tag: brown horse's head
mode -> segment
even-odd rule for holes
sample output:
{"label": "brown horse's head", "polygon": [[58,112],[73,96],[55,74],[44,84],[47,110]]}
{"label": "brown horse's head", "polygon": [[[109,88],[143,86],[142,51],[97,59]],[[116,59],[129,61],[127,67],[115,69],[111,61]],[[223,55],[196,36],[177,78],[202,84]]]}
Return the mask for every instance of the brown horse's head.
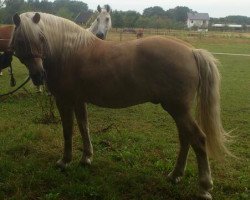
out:
{"label": "brown horse's head", "polygon": [[15,54],[24,65],[28,68],[30,76],[32,80],[35,85],[39,85],[43,84],[44,75],[43,60],[44,52],[43,52],[45,40],[41,31],[38,25],[40,21],[40,13],[26,13],[25,15],[21,15],[15,14],[13,17],[13,21],[16,27],[13,36],[11,44]]}

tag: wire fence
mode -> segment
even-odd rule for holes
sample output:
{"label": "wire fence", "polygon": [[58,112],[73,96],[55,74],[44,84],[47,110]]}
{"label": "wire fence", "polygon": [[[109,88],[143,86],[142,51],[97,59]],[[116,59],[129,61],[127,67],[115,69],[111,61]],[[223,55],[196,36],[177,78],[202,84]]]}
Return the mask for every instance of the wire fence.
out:
{"label": "wire fence", "polygon": [[135,38],[137,33],[139,30],[143,30],[143,36],[156,35],[169,36],[181,38],[192,38],[190,37],[202,39],[203,38],[229,38],[227,39],[234,38],[245,38],[250,39],[250,32],[238,31],[201,31],[183,30],[163,29],[141,29],[137,28],[131,29],[114,28],[109,32],[112,34],[119,34],[120,36],[120,41],[122,41],[124,37],[123,36]]}

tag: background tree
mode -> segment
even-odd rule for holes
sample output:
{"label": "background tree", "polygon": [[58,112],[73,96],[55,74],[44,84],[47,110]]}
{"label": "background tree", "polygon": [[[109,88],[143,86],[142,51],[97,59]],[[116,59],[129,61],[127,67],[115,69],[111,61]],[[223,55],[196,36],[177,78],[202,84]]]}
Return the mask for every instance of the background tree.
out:
{"label": "background tree", "polygon": [[112,26],[116,28],[122,28],[124,24],[123,15],[124,15],[122,11],[115,11],[117,10],[111,12]]}
{"label": "background tree", "polygon": [[182,23],[186,22],[187,18],[187,13],[196,13],[187,7],[178,6],[173,9],[170,9],[166,11],[166,16],[171,19],[179,22],[184,22]]}
{"label": "background tree", "polygon": [[148,17],[159,16],[163,17],[165,14],[165,12],[162,7],[156,6],[152,7],[151,7],[144,9],[143,14],[143,16]]}
{"label": "background tree", "polygon": [[136,22],[136,27],[143,28],[149,28],[152,20],[150,17],[140,16],[138,20]]}
{"label": "background tree", "polygon": [[4,11],[3,13],[4,17],[2,20],[2,23],[12,23],[12,16],[16,13],[22,10],[28,10],[25,8],[27,8],[25,4],[24,0],[5,0],[4,3],[5,4]]}
{"label": "background tree", "polygon": [[49,0],[42,0],[39,5],[39,9],[41,12],[52,13],[53,13],[53,3],[48,1]]}
{"label": "background tree", "polygon": [[123,27],[130,27],[134,28],[137,20],[139,19],[140,15],[138,12],[134,11],[128,11],[124,13],[123,24],[124,22]]}
{"label": "background tree", "polygon": [[54,10],[54,14],[67,18],[73,20],[80,12],[85,11],[87,12],[88,10],[88,6],[87,4],[80,1],[62,0],[55,0],[53,4]]}

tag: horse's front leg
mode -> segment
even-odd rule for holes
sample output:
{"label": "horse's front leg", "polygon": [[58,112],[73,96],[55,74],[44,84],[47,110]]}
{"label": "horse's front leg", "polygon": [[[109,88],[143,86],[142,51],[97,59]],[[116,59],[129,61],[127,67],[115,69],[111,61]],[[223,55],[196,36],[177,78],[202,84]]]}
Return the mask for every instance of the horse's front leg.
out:
{"label": "horse's front leg", "polygon": [[84,165],[90,165],[93,154],[93,149],[90,136],[89,133],[88,123],[87,108],[86,103],[82,103],[80,102],[75,104],[75,113],[79,129],[82,137],[83,143],[83,154],[80,163]]}
{"label": "horse's front leg", "polygon": [[73,124],[73,111],[74,109],[73,104],[63,101],[60,99],[56,99],[56,104],[59,111],[62,123],[63,128],[64,144],[64,150],[63,155],[61,159],[57,161],[57,166],[61,168],[61,169],[65,169],[66,165],[72,160],[72,142]]}

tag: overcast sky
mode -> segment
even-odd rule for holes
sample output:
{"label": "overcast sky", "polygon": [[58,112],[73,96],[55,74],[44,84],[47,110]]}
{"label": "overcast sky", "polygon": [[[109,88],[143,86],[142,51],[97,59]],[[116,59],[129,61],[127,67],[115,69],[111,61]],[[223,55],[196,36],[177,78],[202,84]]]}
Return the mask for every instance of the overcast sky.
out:
{"label": "overcast sky", "polygon": [[130,10],[134,10],[142,13],[144,9],[150,7],[155,6],[159,6],[166,10],[173,8],[177,6],[185,6],[195,11],[202,13],[208,13],[210,17],[225,17],[229,15],[241,15],[250,17],[250,0],[205,0],[207,1],[201,0],[80,0],[88,4],[89,9],[96,10],[97,5],[99,4],[102,6],[106,4],[109,4],[113,10],[120,10],[125,11]]}

